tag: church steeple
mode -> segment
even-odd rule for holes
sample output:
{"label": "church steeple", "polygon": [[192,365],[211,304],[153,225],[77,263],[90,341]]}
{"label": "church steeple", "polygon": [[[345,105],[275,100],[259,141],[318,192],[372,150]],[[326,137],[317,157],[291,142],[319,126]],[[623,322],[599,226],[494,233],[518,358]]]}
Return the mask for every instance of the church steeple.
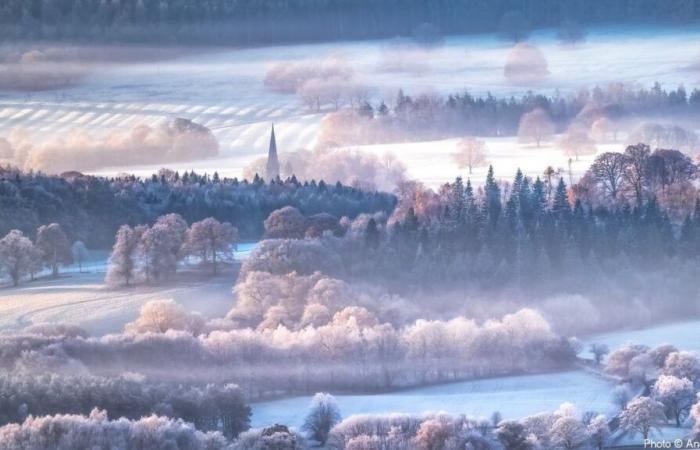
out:
{"label": "church steeple", "polygon": [[276,179],[280,174],[280,169],[277,151],[276,141],[274,127],[274,123],[272,126],[269,147],[268,158],[266,168],[266,179],[269,181]]}

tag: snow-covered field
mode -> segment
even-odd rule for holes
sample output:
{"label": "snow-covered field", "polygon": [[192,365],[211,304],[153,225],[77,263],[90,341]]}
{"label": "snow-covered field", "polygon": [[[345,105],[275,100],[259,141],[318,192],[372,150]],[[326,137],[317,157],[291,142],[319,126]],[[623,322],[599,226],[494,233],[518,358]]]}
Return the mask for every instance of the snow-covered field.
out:
{"label": "snow-covered field", "polygon": [[609,347],[611,351],[629,343],[646,345],[652,347],[662,344],[671,344],[682,350],[700,352],[700,333],[697,332],[700,327],[700,321],[696,320],[691,321],[672,323],[636,330],[619,331],[592,336],[584,340],[588,352],[588,344],[593,343],[600,343],[605,344]]}
{"label": "snow-covered field", "polygon": [[[511,181],[519,167],[525,175],[534,177],[542,175],[546,166],[552,166],[570,185],[570,176],[574,182],[589,168],[596,155],[586,155],[572,161],[569,168],[569,157],[565,156],[552,142],[542,143],[541,147],[519,144],[515,137],[483,139],[487,142],[488,157],[485,166],[473,168],[473,173],[469,174],[467,169],[459,170],[455,164],[452,155],[456,152],[458,139],[451,139],[426,142],[359,146],[360,150],[379,155],[391,153],[406,165],[409,179],[417,179],[434,188],[459,176],[470,180],[478,185],[483,184],[488,170],[488,165],[492,165],[497,178]],[[624,147],[620,144],[597,145],[598,153],[609,151],[622,151]]]}
{"label": "snow-covered field", "polygon": [[[190,311],[197,311],[207,318],[223,317],[233,306],[234,298],[231,290],[235,282],[235,273],[229,272],[213,277],[191,272],[180,273],[176,280],[166,286],[140,286],[135,288],[111,289],[105,286],[104,279],[108,256],[106,252],[91,252],[80,273],[77,264],[62,268],[62,276],[56,280],[46,278],[23,284],[16,288],[0,288],[0,330],[21,328],[38,323],[71,323],[84,327],[92,336],[121,331],[125,323],[135,319],[141,306],[150,300],[173,299]],[[236,259],[244,259],[254,247],[254,243],[240,244],[234,255]]]}
{"label": "snow-covered field", "polygon": [[[428,412],[442,412],[487,418],[495,411],[499,411],[504,418],[513,419],[537,413],[555,411],[563,402],[573,403],[581,412],[594,411],[610,415],[616,411],[610,393],[612,384],[594,375],[579,371],[506,377],[463,382],[414,389],[387,394],[369,395],[336,395],[342,417],[358,414],[404,413],[417,414]],[[276,423],[282,423],[300,427],[311,398],[306,396],[256,403],[252,404],[252,427],[258,427]]]}
{"label": "snow-covered field", "polygon": [[[591,30],[585,43],[572,48],[559,44],[552,29],[535,33],[530,41],[542,50],[549,63],[550,76],[543,85],[513,86],[503,77],[503,67],[510,47],[493,35],[450,36],[440,48],[402,57],[421,63],[404,70],[389,69],[384,62],[400,57],[388,40],[283,46],[247,49],[203,51],[160,63],[127,65],[105,73],[94,73],[80,86],[35,94],[5,93],[0,101],[0,137],[19,127],[37,138],[59,136],[78,127],[96,133],[130,128],[139,123],[154,124],[167,118],[185,117],[211,127],[222,145],[220,155],[212,159],[165,165],[172,168],[219,172],[224,175],[240,176],[243,167],[266,151],[270,123],[275,121],[280,151],[313,146],[322,115],[308,112],[294,96],[272,93],[265,88],[262,81],[269,66],[275,61],[339,56],[352,65],[359,79],[376,86],[378,95],[391,99],[400,86],[409,93],[470,91],[479,94],[489,91],[499,95],[521,93],[529,89],[540,91],[572,91],[581,87],[617,81],[633,82],[648,86],[656,80],[670,88],[682,83],[689,89],[698,85],[698,73],[690,68],[700,61],[700,26],[597,28]],[[370,151],[390,150],[407,163],[411,175],[435,185],[452,177],[456,171],[450,158],[442,157],[453,142],[444,142],[376,147]],[[566,157],[520,148],[507,140],[496,139],[489,143],[494,153],[493,160],[502,176],[510,178],[513,166],[512,152],[518,153],[517,165],[528,168],[528,173],[540,173],[546,164],[566,165]],[[151,173],[160,166],[106,168],[103,173],[114,173],[126,169],[141,174]],[[501,168],[501,160],[512,162]]]}
{"label": "snow-covered field", "polygon": [[0,289],[0,329],[16,329],[39,323],[70,323],[83,327],[92,335],[99,335],[121,331],[125,323],[135,319],[141,306],[150,300],[172,299],[181,304],[188,310],[201,312],[207,318],[223,317],[233,305],[234,300],[231,290],[236,277],[229,273],[212,278],[184,277],[166,286],[141,287],[115,290],[104,287],[104,273],[68,274],[56,280],[43,280],[13,288]]}

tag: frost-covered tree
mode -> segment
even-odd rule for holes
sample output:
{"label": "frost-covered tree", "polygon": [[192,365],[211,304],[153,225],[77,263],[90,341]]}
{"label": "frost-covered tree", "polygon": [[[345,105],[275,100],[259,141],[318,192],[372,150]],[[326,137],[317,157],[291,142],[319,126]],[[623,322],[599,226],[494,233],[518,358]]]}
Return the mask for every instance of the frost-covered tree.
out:
{"label": "frost-covered tree", "polygon": [[73,261],[77,263],[79,267],[79,271],[82,272],[82,265],[84,261],[88,258],[88,253],[87,249],[85,245],[82,241],[78,240],[79,241],[75,241],[71,247],[71,251],[73,256]]}
{"label": "frost-covered tree", "polygon": [[700,437],[700,399],[699,397],[692,407],[690,411],[690,417],[692,421],[693,425],[692,431],[693,435],[696,440]]}
{"label": "frost-covered tree", "polygon": [[681,351],[679,352],[672,352],[666,357],[663,372],[669,375],[673,375],[679,378],[685,378],[691,381],[691,383],[696,384],[700,379],[700,362],[696,354],[688,351]]}
{"label": "frost-covered tree", "polygon": [[305,448],[304,439],[294,431],[283,425],[276,424],[266,428],[251,430],[241,433],[233,444],[233,450],[301,450]]}
{"label": "frost-covered tree", "polygon": [[148,280],[158,280],[176,273],[179,260],[183,255],[182,251],[187,235],[187,225],[179,214],[169,214],[159,218],[154,225],[146,230],[141,237],[140,248],[143,258],[143,269]]}
{"label": "frost-covered tree", "polygon": [[505,450],[529,450],[534,448],[533,444],[530,440],[523,425],[516,421],[502,421],[496,429],[495,432],[496,437],[503,446]]}
{"label": "frost-covered tree", "polygon": [[447,440],[453,435],[453,429],[447,421],[441,420],[438,418],[423,421],[415,434],[414,442],[417,448],[423,450],[440,450],[445,448]]}
{"label": "frost-covered tree", "polygon": [[220,253],[231,253],[234,249],[238,236],[238,231],[228,222],[221,223],[213,218],[208,218],[201,221],[193,223],[188,231],[186,245],[189,252],[200,257],[205,265],[210,259],[213,273],[217,274],[217,266]]}
{"label": "frost-covered tree", "polygon": [[551,439],[553,444],[558,448],[569,450],[583,448],[587,442],[589,437],[587,428],[581,421],[574,417],[568,416],[564,416],[556,419],[553,424],[551,430]]}
{"label": "frost-covered tree", "polygon": [[202,433],[191,424],[178,419],[170,419],[165,417],[151,416],[132,421],[122,418],[118,420],[109,420],[106,412],[95,409],[88,416],[72,415],[60,415],[40,417],[29,416],[21,424],[11,424],[0,427],[0,449],[4,450],[21,449],[53,450],[99,448],[120,448],[138,450],[156,449],[189,450],[224,450],[228,448],[228,442],[221,433],[215,432]]}
{"label": "frost-covered tree", "polygon": [[473,168],[487,165],[488,151],[484,142],[480,140],[472,138],[466,138],[459,141],[457,145],[457,152],[453,153],[453,158],[459,169],[467,168],[471,176]]}
{"label": "frost-covered tree", "polygon": [[588,433],[592,446],[598,450],[601,450],[608,444],[611,434],[607,418],[603,415],[597,415],[592,418],[587,428]]}
{"label": "frost-covered tree", "polygon": [[274,238],[295,239],[303,238],[307,227],[306,219],[295,207],[287,206],[280,209],[273,211],[264,222],[265,232],[265,236],[270,239]]}
{"label": "frost-covered tree", "polygon": [[312,399],[309,411],[305,419],[302,429],[308,433],[310,438],[318,442],[323,446],[328,439],[330,431],[341,419],[340,411],[335,399],[332,395],[325,393],[317,393]]}
{"label": "frost-covered tree", "polygon": [[651,431],[661,425],[665,420],[664,408],[661,403],[649,397],[641,396],[630,401],[625,409],[620,415],[620,426],[625,430],[632,433],[640,433],[644,439],[647,439]]}
{"label": "frost-covered tree", "polygon": [[133,333],[146,333],[150,332],[159,333],[164,333],[170,330],[180,330],[189,331],[195,335],[200,333],[204,327],[204,320],[199,314],[193,313],[189,313],[181,306],[172,300],[157,300],[150,301],[141,307],[140,314],[136,321],[125,324],[125,331]]}
{"label": "frost-covered tree", "polygon": [[566,156],[574,157],[577,162],[580,155],[592,155],[596,153],[597,149],[594,141],[590,136],[589,132],[583,125],[577,124],[573,124],[566,129],[566,133],[559,140],[558,145]]}
{"label": "frost-covered tree", "polygon": [[106,283],[112,286],[131,285],[136,275],[137,263],[137,253],[145,227],[137,227],[133,228],[127,225],[123,225],[117,232],[112,252],[109,261],[109,265],[106,277]]}
{"label": "frost-covered tree", "polygon": [[647,353],[650,349],[648,347],[640,345],[626,345],[616,350],[609,355],[606,361],[605,371],[609,374],[623,378],[630,378],[630,363],[634,358]]}
{"label": "frost-covered tree", "polygon": [[654,398],[663,404],[668,418],[675,420],[676,426],[680,427],[683,420],[688,414],[695,399],[695,391],[692,383],[686,378],[681,378],[671,375],[661,375],[657,380],[653,387],[653,394]]}
{"label": "frost-covered tree", "polygon": [[174,258],[177,259],[183,256],[182,254],[183,248],[187,238],[188,227],[187,223],[180,214],[172,213],[158,217],[153,227],[161,227],[169,234],[170,240],[170,251]]}
{"label": "frost-covered tree", "polygon": [[40,250],[42,257],[42,261],[51,268],[53,278],[57,277],[59,273],[59,265],[63,265],[72,263],[72,254],[70,244],[61,226],[55,222],[51,224],[40,226],[37,230],[36,246]]}
{"label": "frost-covered tree", "polygon": [[13,285],[17,286],[22,278],[31,272],[35,250],[33,243],[18,230],[13,230],[0,240],[0,271],[6,273],[12,281]]}
{"label": "frost-covered tree", "polygon": [[520,121],[518,132],[519,141],[525,143],[535,143],[539,149],[542,141],[551,138],[555,130],[554,125],[548,113],[541,108],[537,108],[524,114]]}

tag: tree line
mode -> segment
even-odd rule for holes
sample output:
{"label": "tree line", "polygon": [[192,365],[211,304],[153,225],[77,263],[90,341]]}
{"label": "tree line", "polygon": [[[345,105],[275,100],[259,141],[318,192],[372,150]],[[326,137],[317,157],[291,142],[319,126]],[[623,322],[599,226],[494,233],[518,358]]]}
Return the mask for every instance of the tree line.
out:
{"label": "tree line", "polygon": [[138,281],[161,281],[175,274],[181,261],[188,256],[195,256],[201,265],[211,267],[211,271],[215,275],[222,260],[231,262],[238,236],[238,230],[227,222],[222,223],[213,218],[208,218],[188,226],[187,222],[178,214],[172,213],[158,218],[152,226],[140,225],[132,228],[128,225],[122,225],[117,232],[105,280],[111,286],[129,286]]}
{"label": "tree line", "polygon": [[340,184],[329,185],[322,181],[298,182],[294,176],[284,180],[263,181],[259,176],[247,181],[191,172],[180,173],[165,170],[144,179],[133,176],[113,177],[88,176],[72,172],[59,177],[5,167],[0,169],[0,235],[4,236],[14,228],[31,237],[40,225],[58,223],[71,241],[81,240],[89,248],[104,249],[112,246],[115,234],[121,225],[153,224],[158,217],[171,213],[180,214],[189,224],[211,217],[221,222],[229,222],[239,231],[241,239],[256,240],[263,234],[263,222],[271,212],[290,204],[307,214],[328,213],[338,217],[345,216],[354,217],[363,212],[392,211],[396,198],[390,194],[366,191]]}
{"label": "tree line", "polygon": [[56,223],[42,225],[37,229],[34,243],[19,230],[12,230],[0,240],[0,275],[8,276],[14,286],[18,285],[22,279],[29,275],[32,279],[46,267],[50,268],[52,277],[56,278],[59,274],[59,266],[71,264],[75,259],[79,261],[85,258],[87,250],[81,241],[77,241],[71,245],[61,226]]}
{"label": "tree line", "polygon": [[[529,92],[521,96],[499,98],[490,94],[476,95],[465,92],[443,96],[432,94],[409,95],[400,90],[395,98],[376,101],[362,100],[353,104],[353,112],[343,111],[332,114],[324,123],[323,131],[327,140],[348,144],[355,144],[434,139],[456,136],[519,136],[539,146],[540,141],[551,141],[555,133],[577,136],[576,147],[590,146],[594,141],[615,142],[623,130],[641,142],[660,146],[696,150],[698,139],[694,132],[679,126],[672,126],[654,123],[655,117],[661,121],[670,117],[696,117],[700,111],[700,90],[696,88],[689,92],[681,85],[674,89],[665,89],[657,82],[650,88],[640,88],[620,83],[612,83],[607,86],[580,90],[574,93],[563,94],[556,92],[550,95]],[[532,124],[522,123],[534,111],[540,111],[540,117]],[[631,120],[643,123],[635,127],[630,125]],[[533,135],[533,124],[538,128],[538,135]]]}
{"label": "tree line", "polygon": [[396,2],[357,1],[350,4],[341,0],[310,3],[304,0],[287,0],[273,3],[263,0],[217,0],[205,2],[174,0],[127,0],[123,1],[73,0],[50,1],[40,0],[7,0],[0,7],[0,19],[5,36],[51,39],[60,38],[88,38],[108,40],[174,40],[187,42],[218,41],[240,44],[337,39],[362,39],[412,34],[422,23],[429,23],[446,34],[489,31],[507,28],[512,36],[522,38],[531,27],[557,26],[563,22],[575,20],[584,24],[614,22],[631,23],[639,22],[690,21],[698,19],[698,1],[652,0],[641,2],[630,0],[597,0],[586,2],[568,0],[554,3],[543,0],[502,1],[486,2],[475,0],[442,0],[428,4],[419,0]]}
{"label": "tree line", "polygon": [[[688,156],[678,150],[652,149],[643,144],[629,146],[623,153],[601,153],[579,182],[569,185],[567,172],[547,168],[542,175],[530,177],[518,171],[512,181],[499,181],[491,168],[484,186],[476,187],[460,178],[444,185],[436,192],[416,182],[403,182],[397,190],[398,202],[392,214],[363,214],[354,219],[343,219],[334,224],[332,232],[320,234],[318,239],[305,239],[304,215],[290,207],[273,212],[266,222],[270,236],[278,239],[262,242],[243,266],[242,282],[247,271],[263,271],[279,275],[294,272],[307,276],[317,271],[348,282],[369,281],[393,292],[415,297],[415,289],[437,289],[444,293],[455,287],[466,288],[471,292],[527,287],[526,292],[535,299],[553,292],[591,292],[591,281],[597,286],[615,286],[645,298],[660,286],[664,286],[665,308],[658,313],[669,316],[693,311],[686,301],[693,277],[697,275],[697,259],[700,254],[700,205],[696,186],[697,167]],[[295,308],[275,309],[275,318],[296,321]],[[672,285],[666,282],[669,278],[688,280]],[[644,279],[635,278],[640,272],[645,274]]]}

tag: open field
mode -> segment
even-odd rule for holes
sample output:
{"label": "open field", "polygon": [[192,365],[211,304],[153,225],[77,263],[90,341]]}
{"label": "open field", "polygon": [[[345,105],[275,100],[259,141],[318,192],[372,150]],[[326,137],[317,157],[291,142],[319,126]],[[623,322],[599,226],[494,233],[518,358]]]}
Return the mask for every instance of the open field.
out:
{"label": "open field", "polygon": [[[579,371],[535,375],[513,376],[455,383],[414,389],[385,394],[371,395],[340,395],[336,396],[343,417],[358,414],[400,413],[419,414],[426,412],[442,412],[487,418],[495,411],[499,411],[506,419],[515,419],[540,412],[555,411],[563,402],[573,403],[581,412],[591,410],[609,414],[615,411],[610,394],[612,384],[594,375]],[[293,398],[252,404],[252,425],[256,427],[279,423],[284,423],[299,427],[303,424],[303,416],[299,412],[305,410],[310,401],[310,396]]]}
{"label": "open field", "polygon": [[[176,279],[164,285],[144,286],[120,289],[111,289],[105,286],[104,281],[108,252],[92,252],[80,272],[76,264],[63,268],[61,277],[55,281],[46,277],[23,284],[16,288],[0,288],[0,330],[16,329],[43,322],[70,323],[83,327],[92,335],[99,335],[121,331],[125,323],[135,319],[141,306],[150,300],[172,299],[190,311],[197,311],[207,318],[223,317],[233,305],[234,299],[231,290],[236,280],[238,264],[228,268],[216,277],[190,270],[178,274]],[[246,257],[255,244],[240,244],[234,256],[239,260]]]}
{"label": "open field", "polygon": [[[553,30],[538,31],[530,41],[541,49],[548,61],[550,75],[545,84],[511,86],[503,75],[503,66],[510,47],[493,35],[456,36],[447,38],[443,46],[430,51],[414,50],[404,58],[423,61],[419,67],[388,67],[387,62],[397,57],[397,51],[387,40],[207,51],[153,64],[127,64],[108,73],[95,73],[78,86],[59,90],[31,94],[7,93],[0,101],[0,136],[8,135],[12,129],[20,128],[39,141],[49,135],[55,139],[77,128],[98,134],[110,130],[126,130],[138,124],[155,124],[168,118],[185,117],[211,128],[221,144],[220,155],[214,158],[183,163],[146,166],[106,168],[98,172],[109,174],[127,170],[148,175],[163,165],[180,170],[219,171],[221,175],[240,176],[243,168],[266,151],[270,123],[275,122],[280,152],[314,145],[323,113],[311,113],[295,96],[269,92],[263,83],[266,71],[276,61],[338,56],[351,64],[359,81],[371,81],[376,96],[391,100],[400,87],[409,93],[469,91],[476,94],[492,93],[499,96],[522,93],[531,90],[551,93],[556,90],[568,92],[616,81],[625,81],[648,87],[657,80],[666,88],[684,84],[689,91],[698,85],[700,74],[693,68],[700,61],[699,26],[670,28],[652,27],[592,28],[585,43],[572,47],[563,46],[557,41]],[[435,186],[457,173],[450,158],[426,159],[446,152],[453,144],[446,141],[437,143],[397,144],[371,148],[373,152],[391,151],[408,165],[409,174]],[[566,165],[566,158],[547,149],[521,149],[509,139],[492,140],[493,161],[502,177],[511,178],[512,167],[521,166],[531,173],[540,173],[546,164]]]}

